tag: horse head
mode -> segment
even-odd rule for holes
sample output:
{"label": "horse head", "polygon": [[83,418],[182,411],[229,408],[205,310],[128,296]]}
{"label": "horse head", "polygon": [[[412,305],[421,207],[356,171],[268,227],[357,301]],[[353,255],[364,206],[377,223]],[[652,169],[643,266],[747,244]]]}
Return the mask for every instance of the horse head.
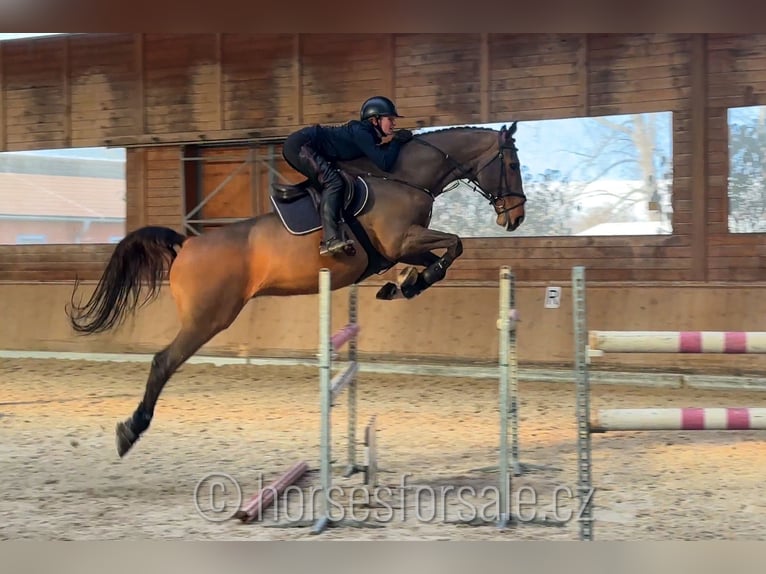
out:
{"label": "horse head", "polygon": [[524,205],[526,200],[514,136],[518,125],[514,121],[508,129],[504,124],[497,135],[497,146],[492,149],[490,158],[476,169],[473,181],[478,187],[477,191],[490,201],[497,215],[496,223],[510,232],[514,230],[523,222],[525,215]]}
{"label": "horse head", "polygon": [[[524,192],[519,160],[514,137],[518,124],[514,121],[509,128],[504,125],[499,131],[482,127],[477,128],[469,127],[448,128],[418,135],[414,141],[425,145],[415,146],[409,144],[402,162],[401,180],[413,183],[419,179],[419,184],[430,189],[429,193],[435,197],[441,193],[443,186],[451,181],[462,180],[489,201],[497,215],[496,223],[510,232],[514,230],[524,221],[526,196]],[[442,157],[433,157],[435,149]]]}

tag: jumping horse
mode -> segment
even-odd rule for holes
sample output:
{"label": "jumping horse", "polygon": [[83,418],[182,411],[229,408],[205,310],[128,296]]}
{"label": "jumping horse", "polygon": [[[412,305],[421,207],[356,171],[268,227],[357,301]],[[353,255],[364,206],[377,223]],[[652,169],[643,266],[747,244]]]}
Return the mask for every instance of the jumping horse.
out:
{"label": "jumping horse", "polygon": [[[168,278],[181,326],[171,343],[153,356],[144,395],[131,417],[116,425],[117,452],[122,458],[150,425],[161,390],[175,371],[215,335],[229,327],[249,300],[261,295],[282,296],[318,293],[318,271],[323,267],[330,268],[333,290],[357,283],[400,262],[408,266],[398,275],[397,283],[387,282],[377,293],[377,299],[413,298],[444,278],[449,267],[462,253],[462,241],[457,235],[429,229],[434,200],[455,180],[465,180],[494,207],[497,225],[513,232],[523,221],[525,198],[514,135],[517,122],[499,129],[458,127],[418,134],[403,147],[393,173],[381,173],[367,158],[337,164],[348,183],[343,228],[361,249],[327,258],[319,255],[320,230],[317,206],[318,197],[310,182],[294,185],[274,185],[270,195],[275,211],[187,237],[167,227],[147,226],[131,231],[117,244],[94,291],[84,304],[75,303],[76,281],[67,313],[73,329],[79,334],[94,334],[118,327],[126,317],[156,297],[164,279]],[[433,252],[444,249],[442,256]]]}

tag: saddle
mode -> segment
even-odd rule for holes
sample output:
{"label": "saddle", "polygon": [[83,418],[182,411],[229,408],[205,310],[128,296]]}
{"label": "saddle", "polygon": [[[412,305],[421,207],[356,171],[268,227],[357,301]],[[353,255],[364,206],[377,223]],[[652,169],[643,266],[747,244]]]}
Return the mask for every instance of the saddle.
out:
{"label": "saddle", "polygon": [[[272,184],[270,199],[275,212],[288,232],[294,235],[306,235],[322,229],[320,214],[321,195],[308,180],[295,184]],[[354,235],[367,255],[367,266],[355,282],[359,282],[374,274],[384,272],[393,267],[394,262],[388,260],[374,247],[362,225],[356,218],[366,208],[369,197],[369,187],[361,176],[352,177],[340,170],[341,176],[346,184],[342,212],[342,219]]]}
{"label": "saddle", "polygon": [[[321,194],[308,179],[296,184],[288,184],[276,183],[272,184],[270,199],[278,216],[287,230],[293,235],[304,235],[321,229],[320,207],[321,201]],[[360,214],[367,202],[369,190],[365,181],[360,177],[353,177],[341,170],[339,172],[345,184],[344,199],[341,211],[343,219],[347,220]]]}
{"label": "saddle", "polygon": [[[291,203],[308,195],[312,199],[318,210],[321,199],[321,195],[308,179],[296,184],[273,183],[271,193],[277,200],[283,203]],[[353,197],[355,189],[355,180],[348,174],[339,169],[339,174],[344,183],[344,209],[347,208]]]}

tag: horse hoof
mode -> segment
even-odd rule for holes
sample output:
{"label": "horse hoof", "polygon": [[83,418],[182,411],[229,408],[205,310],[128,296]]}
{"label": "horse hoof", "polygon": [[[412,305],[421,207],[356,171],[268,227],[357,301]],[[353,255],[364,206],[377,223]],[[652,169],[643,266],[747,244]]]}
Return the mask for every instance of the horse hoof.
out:
{"label": "horse hoof", "polygon": [[391,282],[387,282],[384,286],[380,288],[375,297],[380,300],[391,300],[395,298],[398,292],[398,288],[395,284]]}
{"label": "horse hoof", "polygon": [[122,458],[130,449],[136,441],[138,437],[125,422],[119,422],[116,426],[116,440],[118,455]]}
{"label": "horse hoof", "polygon": [[418,295],[423,291],[416,285],[401,286],[401,292],[402,296],[406,299],[412,299]]}
{"label": "horse hoof", "polygon": [[413,267],[407,267],[400,272],[397,279],[397,283],[399,287],[403,292],[406,287],[411,286],[415,284],[418,278],[418,271]]}

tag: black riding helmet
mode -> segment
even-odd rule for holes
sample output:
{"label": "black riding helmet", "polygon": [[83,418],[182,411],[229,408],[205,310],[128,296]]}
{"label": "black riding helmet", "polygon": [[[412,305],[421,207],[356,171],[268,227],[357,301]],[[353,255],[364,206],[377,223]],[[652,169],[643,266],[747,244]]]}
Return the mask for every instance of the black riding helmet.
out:
{"label": "black riding helmet", "polygon": [[404,117],[399,115],[394,104],[389,98],[382,96],[374,96],[365,101],[361,108],[360,117],[362,121],[369,119],[373,117],[383,116]]}

